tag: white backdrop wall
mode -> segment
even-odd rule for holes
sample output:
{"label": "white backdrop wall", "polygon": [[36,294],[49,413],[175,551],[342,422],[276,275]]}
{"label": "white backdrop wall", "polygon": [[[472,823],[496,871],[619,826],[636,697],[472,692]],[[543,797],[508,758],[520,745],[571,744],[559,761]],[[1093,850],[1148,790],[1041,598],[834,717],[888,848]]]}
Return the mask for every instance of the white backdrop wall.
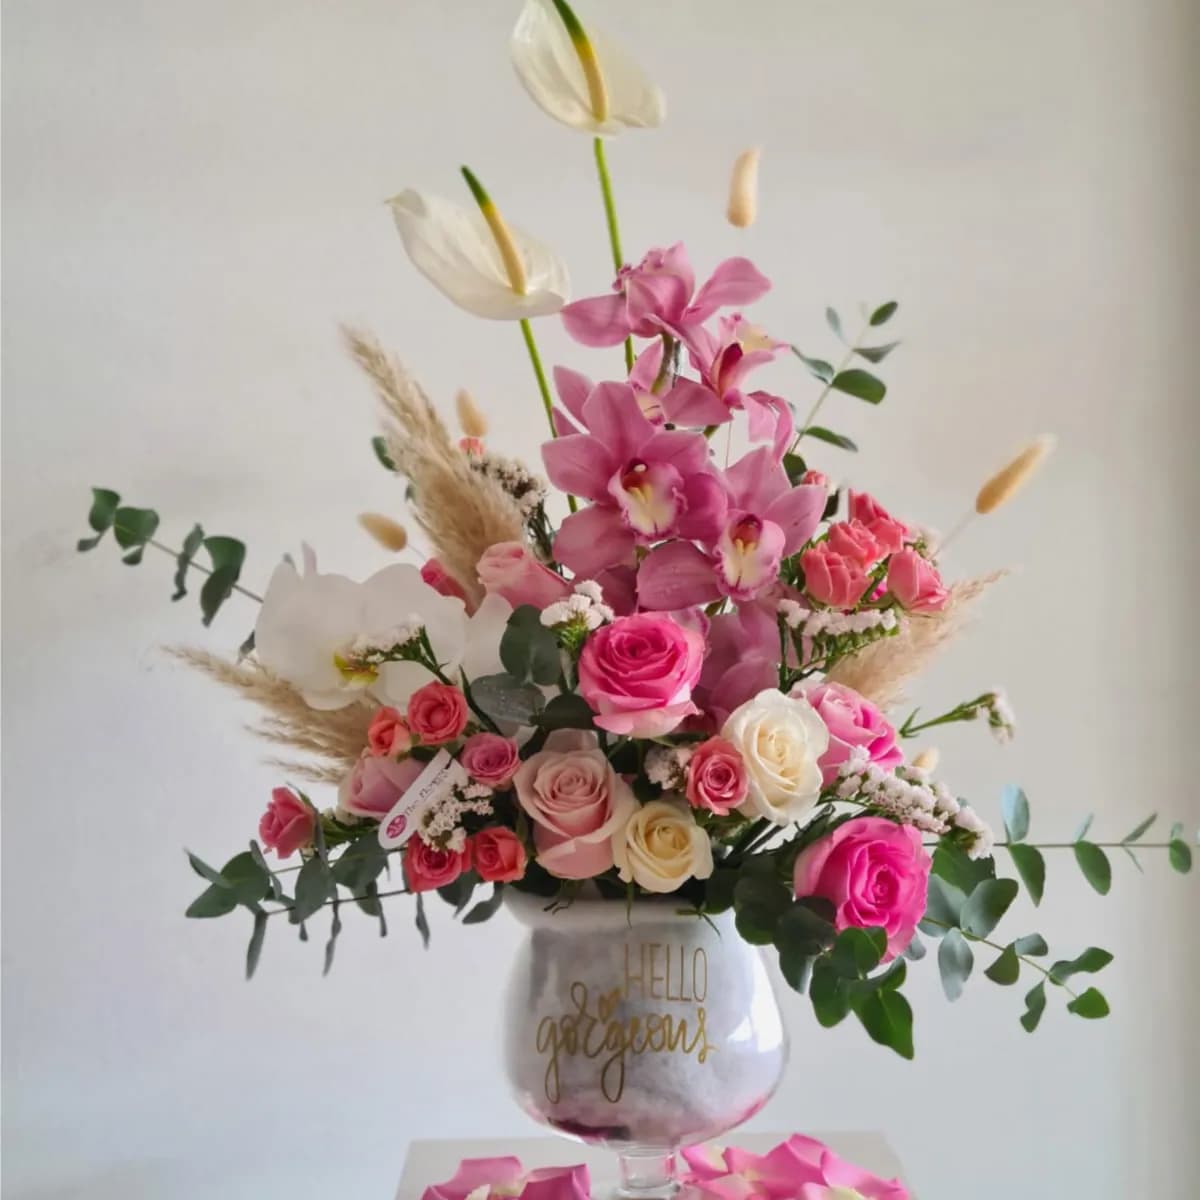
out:
{"label": "white backdrop wall", "polygon": [[[196,520],[249,541],[248,584],[262,584],[277,556],[307,538],[328,568],[366,574],[384,559],[352,522],[360,509],[399,511],[400,489],[370,459],[371,401],[338,347],[338,322],[365,322],[401,351],[440,400],[467,385],[494,416],[496,448],[535,459],[542,420],[514,326],[474,322],[431,292],[406,263],[381,201],[408,184],[457,194],[457,164],[471,162],[509,212],[567,255],[581,296],[607,286],[607,253],[586,141],[547,121],[526,101],[505,60],[516,4],[430,0],[6,0],[4,7],[4,1194],[14,1200],[389,1197],[410,1137],[525,1132],[496,1069],[499,988],[518,934],[509,918],[461,932],[438,910],[426,955],[400,902],[384,943],[366,921],[350,924],[331,978],[319,978],[319,949],[273,930],[255,983],[241,983],[242,923],[185,923],[181,913],[197,889],[180,847],[217,859],[248,837],[275,775],[225,695],[163,660],[164,642],[234,648],[251,626],[254,607],[235,600],[204,633],[190,600],[172,607],[166,558],[129,571],[107,545],[88,560],[73,553],[93,482],[160,509],[171,542]],[[935,706],[1005,681],[1022,720],[1020,740],[1003,750],[971,726],[940,737],[946,778],[995,818],[1002,783],[1026,784],[1040,835],[1068,837],[1086,810],[1114,837],[1155,808],[1200,822],[1191,590],[1197,583],[1193,320],[1200,291],[1193,232],[1198,172],[1192,87],[1198,21],[1186,0],[853,3],[612,0],[583,9],[636,46],[670,98],[665,130],[621,139],[611,153],[628,254],[682,237],[702,270],[729,253],[749,253],[777,282],[758,312],[774,332],[826,353],[823,305],[901,299],[888,399],[879,410],[839,399],[828,418],[862,443],[858,457],[816,456],[834,475],[867,483],[895,509],[946,528],[988,470],[1031,433],[1057,431],[1063,449],[1026,500],[958,544],[955,569],[1019,568],[990,598],[984,623],[925,680],[914,699]],[[1157,861],[1142,879],[1122,858],[1107,902],[1092,894],[1066,859],[1053,861],[1045,912],[1014,917],[1067,951],[1098,941],[1117,954],[1104,982],[1115,1016],[1093,1025],[1052,1010],[1033,1039],[1019,1029],[1020,995],[977,981],[956,1007],[944,1003],[932,968],[917,972],[918,1060],[903,1064],[851,1027],[820,1033],[800,997],[785,998],[796,1062],[758,1127],[885,1129],[927,1200],[1070,1196],[1108,1200],[1193,1193],[1200,1166],[1196,1135],[1198,890]],[[749,142],[764,144],[762,220],[745,234],[721,221],[727,164]],[[541,334],[548,357],[598,374],[617,359],[578,350],[548,321]],[[805,405],[813,386],[784,364],[772,382]]]}

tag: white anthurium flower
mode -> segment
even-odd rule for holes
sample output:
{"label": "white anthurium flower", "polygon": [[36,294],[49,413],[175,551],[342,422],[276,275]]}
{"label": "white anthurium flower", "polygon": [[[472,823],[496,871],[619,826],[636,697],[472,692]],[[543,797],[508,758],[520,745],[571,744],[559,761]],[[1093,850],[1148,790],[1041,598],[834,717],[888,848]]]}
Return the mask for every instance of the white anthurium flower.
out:
{"label": "white anthurium flower", "polygon": [[407,253],[418,270],[456,305],[475,315],[489,319],[518,320],[558,312],[570,298],[569,276],[565,263],[545,244],[517,227],[505,225],[489,200],[473,209],[410,188],[387,201]]}
{"label": "white anthurium flower", "polygon": [[597,135],[615,135],[628,128],[652,128],[663,124],[666,108],[664,95],[624,50],[597,31],[586,32],[564,0],[527,0],[511,36],[510,53],[518,76],[527,93],[549,116],[574,129]]}

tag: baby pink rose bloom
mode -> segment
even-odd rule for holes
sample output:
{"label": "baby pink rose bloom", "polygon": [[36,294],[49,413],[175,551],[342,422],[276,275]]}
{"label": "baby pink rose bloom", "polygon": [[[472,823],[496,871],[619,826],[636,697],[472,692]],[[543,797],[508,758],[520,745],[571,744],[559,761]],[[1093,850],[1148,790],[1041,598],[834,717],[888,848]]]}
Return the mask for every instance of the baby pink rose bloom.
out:
{"label": "baby pink rose bloom", "polygon": [[931,859],[922,846],[922,836],[914,827],[875,817],[852,818],[801,852],[794,868],[794,893],[797,898],[818,896],[835,904],[835,926],[839,932],[849,927],[882,928],[887,932],[887,948],[882,961],[888,962],[908,946],[925,911]]}
{"label": "baby pink rose bloom", "polygon": [[524,544],[516,542],[507,542],[494,545],[484,552],[477,565],[478,577],[487,592],[499,594],[515,608],[524,605],[532,605],[541,610],[570,594],[571,587],[563,578],[543,565]]}
{"label": "baby pink rose bloom", "polygon": [[941,611],[950,596],[936,568],[926,559],[914,550],[905,549],[891,557],[888,567],[887,588],[900,604],[908,611],[918,613],[929,613]]}
{"label": "baby pink rose bloom", "polygon": [[822,543],[803,552],[800,556],[801,565],[805,573],[805,589],[814,600],[832,607],[850,609],[858,603],[868,586],[868,578],[860,563],[837,552],[827,543]]}
{"label": "baby pink rose bloom", "polygon": [[831,525],[828,532],[828,544],[834,551],[866,568],[870,567],[882,557],[883,549],[869,528],[859,520],[851,520]]}
{"label": "baby pink rose bloom", "polygon": [[697,747],[687,763],[686,798],[692,807],[705,809],[720,815],[727,815],[745,801],[748,793],[748,781],[743,760],[734,745],[722,737],[712,737]]}
{"label": "baby pink rose bloom", "polygon": [[522,878],[525,872],[527,857],[524,845],[514,832],[501,826],[482,829],[471,838],[473,867],[483,881],[497,883],[513,882]]}
{"label": "baby pink rose bloom", "polygon": [[439,745],[453,740],[461,734],[467,724],[469,713],[465,696],[457,687],[439,682],[432,682],[417,690],[408,701],[407,720],[410,729],[427,745]]}
{"label": "baby pink rose bloom", "polygon": [[394,760],[364,752],[352,770],[345,778],[339,788],[339,806],[357,816],[382,819],[421,774],[425,764],[415,759]]}
{"label": "baby pink rose bloom", "polygon": [[511,739],[490,732],[480,732],[467,739],[459,755],[461,765],[473,779],[480,783],[497,790],[507,787],[521,764],[517,744]]}
{"label": "baby pink rose bloom", "polygon": [[839,767],[848,759],[852,748],[862,746],[867,750],[871,762],[888,771],[903,762],[903,754],[897,743],[896,733],[879,709],[849,687],[835,683],[823,682],[793,689],[791,695],[803,695],[817,712],[829,732],[829,748],[818,761],[826,787],[836,779]]}
{"label": "baby pink rose bloom", "polygon": [[471,847],[470,841],[461,852],[433,848],[418,835],[411,838],[405,845],[403,855],[403,870],[407,886],[411,892],[423,892],[447,886],[472,866]]}
{"label": "baby pink rose bloom", "polygon": [[825,473],[814,469],[810,469],[805,471],[800,480],[801,485],[815,485],[823,487],[827,491],[831,490],[831,482],[829,478]]}
{"label": "baby pink rose bloom", "polygon": [[407,752],[413,744],[411,733],[401,714],[396,709],[389,706],[382,706],[373,718],[368,728],[368,748],[371,754],[381,756],[394,757]]}
{"label": "baby pink rose bloom", "polygon": [[288,858],[294,851],[307,847],[312,843],[316,817],[315,811],[288,787],[278,787],[272,790],[271,798],[258,826],[259,837],[265,847],[273,851],[281,858]]}
{"label": "baby pink rose bloom", "polygon": [[614,866],[612,839],[622,830],[638,805],[629,786],[616,774],[598,745],[595,735],[583,731],[561,730],[551,733],[543,750],[522,763],[513,780],[521,807],[531,819],[538,864],[558,878],[588,879]]}
{"label": "baby pink rose bloom", "polygon": [[665,613],[644,613],[620,618],[594,632],[585,643],[579,662],[579,690],[596,715],[595,724],[609,732],[636,737],[655,737],[674,729],[684,718],[699,712],[690,695],[698,680],[705,655],[705,639],[697,630],[685,628]]}
{"label": "baby pink rose bloom", "polygon": [[907,526],[894,518],[871,495],[850,490],[848,496],[848,512],[850,520],[861,522],[872,534],[884,555],[896,553],[902,548],[909,533]]}
{"label": "baby pink rose bloom", "polygon": [[420,574],[425,583],[442,595],[462,600],[467,607],[469,612],[471,607],[464,589],[436,557],[431,557],[420,567]]}

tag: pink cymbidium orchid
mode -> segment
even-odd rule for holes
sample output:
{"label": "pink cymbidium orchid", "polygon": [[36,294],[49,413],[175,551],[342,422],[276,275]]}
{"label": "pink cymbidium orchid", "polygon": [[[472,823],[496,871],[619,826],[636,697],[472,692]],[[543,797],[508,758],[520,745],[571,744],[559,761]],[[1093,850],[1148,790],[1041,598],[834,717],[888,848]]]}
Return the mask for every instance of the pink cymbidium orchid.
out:
{"label": "pink cymbidium orchid", "polygon": [[595,347],[615,346],[631,335],[645,338],[654,337],[665,331],[681,337],[715,314],[721,308],[752,303],[768,291],[771,283],[746,258],[736,257],[722,261],[697,293],[694,273],[682,242],[669,247],[651,249],[636,266],[623,266],[612,286],[612,294],[583,299],[565,307],[561,312],[567,332],[582,344]]}

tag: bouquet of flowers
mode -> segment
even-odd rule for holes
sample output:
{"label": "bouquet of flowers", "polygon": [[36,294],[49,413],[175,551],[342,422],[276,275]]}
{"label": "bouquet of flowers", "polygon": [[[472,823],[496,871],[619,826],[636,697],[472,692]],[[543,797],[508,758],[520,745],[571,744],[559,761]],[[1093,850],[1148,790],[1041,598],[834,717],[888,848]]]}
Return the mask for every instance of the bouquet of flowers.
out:
{"label": "bouquet of flowers", "polygon": [[[241,584],[245,545],[195,526],[177,551],[156,540],[158,514],[96,488],[84,551],[111,531],[130,565],[150,546],[177,556],[176,599],[185,593],[189,569],[208,573],[199,597],[206,625],[235,591],[262,603],[253,633],[234,660],[193,648],[174,653],[265,710],[262,737],[296,752],[246,848],[217,869],[189,855],[207,885],[187,915],[208,918],[246,909],[253,923],[246,974],[254,972],[272,916],[281,915],[303,938],[320,913],[332,918],[324,961],[328,970],[348,901],[386,928],[384,897],[411,894],[421,935],[430,936],[423,899],[434,891],[471,925],[491,918],[509,887],[567,906],[585,894],[621,904],[656,896],[703,921],[732,908],[742,938],[777,950],[783,975],[828,1027],[855,1013],[872,1039],[912,1056],[912,1013],[902,991],[908,963],[925,955],[921,934],[934,938],[946,995],[956,998],[981,952],[995,984],[1033,978],[1020,1023],[1035,1029],[1053,987],[1080,1018],[1104,1017],[1109,1007],[1098,989],[1075,982],[1111,961],[1101,948],[1051,962],[1041,935],[996,933],[1020,886],[1041,902],[1046,858],[1029,837],[1029,802],[1016,787],[1003,795],[1004,839],[934,774],[936,752],[906,753],[905,742],[938,725],[974,720],[1007,740],[1014,722],[1002,693],[989,689],[932,717],[893,717],[906,685],[955,634],[992,577],[946,581],[946,542],[861,488],[839,488],[807,461],[810,451],[853,453],[853,442],[816,420],[835,395],[878,405],[887,391],[875,369],[898,345],[881,339],[897,303],[867,306],[858,336],[827,310],[842,362],[815,357],[754,325],[744,313],[771,285],[746,257],[727,258],[700,284],[682,244],[651,249],[631,266],[622,253],[604,139],[628,129],[660,124],[662,95],[622,51],[584,28],[564,0],[528,0],[512,38],[520,80],[546,113],[592,137],[615,273],[609,291],[572,302],[564,262],[507,220],[469,169],[463,206],[410,189],[389,202],[406,252],[416,267],[462,310],[519,324],[550,430],[537,471],[488,450],[486,420],[469,395],[458,396],[458,438],[408,370],[364,333],[346,335],[382,406],[384,429],[372,445],[381,465],[405,481],[407,503],[434,553],[420,566],[394,562],[362,582],[319,571],[313,552],[278,563],[261,598]],[[546,375],[531,321],[553,315],[597,357],[599,382],[563,365]],[[1038,438],[981,487],[970,515],[994,513],[1020,489],[1050,447]],[[1116,843],[1092,840],[1086,823],[1069,846],[1087,879],[1100,894],[1111,888],[1110,847],[1132,852],[1153,817]],[[794,399],[754,387],[757,367],[788,358],[819,385],[803,419]],[[749,152],[735,164],[727,217],[739,226],[755,220],[757,155]],[[361,522],[388,551],[406,550],[406,528],[382,514],[363,514]],[[1179,871],[1191,868],[1191,843],[1178,825],[1159,843]],[[320,805],[299,782],[336,786],[336,803]],[[750,449],[731,456],[728,433],[734,425]],[[999,845],[1016,874],[998,872]]]}

